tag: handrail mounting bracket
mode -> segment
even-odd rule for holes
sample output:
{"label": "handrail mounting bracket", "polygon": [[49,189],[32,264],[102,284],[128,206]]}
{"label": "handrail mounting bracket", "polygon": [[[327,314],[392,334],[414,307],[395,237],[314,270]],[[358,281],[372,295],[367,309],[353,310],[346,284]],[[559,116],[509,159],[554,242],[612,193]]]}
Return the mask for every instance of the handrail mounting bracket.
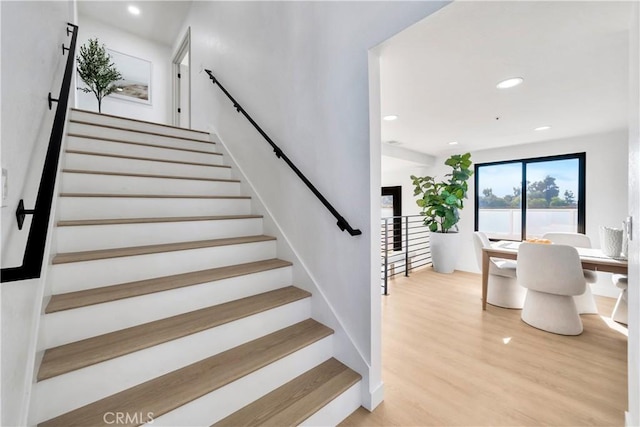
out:
{"label": "handrail mounting bracket", "polygon": [[18,225],[19,230],[22,230],[24,223],[26,215],[30,215],[34,214],[35,210],[33,209],[29,210],[25,209],[23,200],[22,198],[19,202],[18,207],[16,211],[16,217]]}

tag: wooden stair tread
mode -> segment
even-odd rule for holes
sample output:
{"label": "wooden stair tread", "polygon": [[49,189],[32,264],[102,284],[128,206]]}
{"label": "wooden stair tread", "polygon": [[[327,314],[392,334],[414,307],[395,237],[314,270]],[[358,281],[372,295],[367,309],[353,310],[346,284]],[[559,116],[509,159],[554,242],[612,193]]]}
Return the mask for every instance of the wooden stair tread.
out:
{"label": "wooden stair tread", "polygon": [[96,198],[100,197],[113,198],[166,198],[170,199],[174,198],[181,199],[179,198],[188,199],[250,199],[250,196],[216,196],[194,195],[164,195],[142,194],[126,194],[104,193],[60,193],[60,197],[81,197]]}
{"label": "wooden stair tread", "polygon": [[62,172],[67,173],[114,176],[137,177],[148,178],[169,179],[188,180],[201,181],[220,182],[239,183],[241,180],[233,179],[209,178],[205,177],[196,177],[184,176],[166,175],[133,173],[102,171],[84,170],[72,169],[63,169]]}
{"label": "wooden stair tread", "polygon": [[88,261],[131,256],[143,255],[194,249],[260,242],[275,240],[275,237],[263,235],[251,236],[228,238],[204,240],[141,246],[78,252],[60,253],[53,258],[52,264],[57,264]]}
{"label": "wooden stair tread", "polygon": [[155,158],[134,156],[116,154],[95,152],[89,151],[70,149],[65,150],[66,153],[75,154],[109,157],[134,160],[149,161],[167,163],[172,163],[188,165],[199,166],[211,167],[226,168],[232,168],[228,165],[216,165],[204,163],[173,160]]}
{"label": "wooden stair tread", "polygon": [[278,259],[271,259],[262,261],[240,264],[155,278],[102,287],[80,291],[53,295],[46,308],[45,313],[51,313],[113,301],[200,284],[275,269],[291,266],[290,262]]}
{"label": "wooden stair tread", "polygon": [[331,359],[310,370],[225,418],[213,425],[217,427],[232,426],[297,426],[350,387],[361,380],[361,376],[334,358]]}
{"label": "wooden stair tread", "polygon": [[57,227],[76,226],[114,225],[127,224],[154,223],[177,222],[202,221],[230,220],[241,219],[258,219],[264,217],[261,215],[220,215],[216,216],[204,216],[182,217],[165,217],[143,218],[123,218],[105,219],[83,220],[62,220],[57,222]]}
{"label": "wooden stair tread", "polygon": [[199,133],[209,135],[209,132],[200,130],[190,129],[180,127],[166,124],[147,121],[143,120],[103,113],[98,113],[94,111],[85,110],[76,108],[71,108],[72,111],[76,111],[80,113],[90,114],[98,116],[111,117],[117,119],[147,124],[151,125],[160,126],[173,129],[182,130],[190,132]]}
{"label": "wooden stair tread", "polygon": [[70,137],[89,139],[100,141],[113,142],[126,144],[143,146],[166,149],[192,152],[201,154],[216,155],[223,155],[220,153],[207,151],[176,147],[162,145],[131,141],[121,139],[87,135],[74,133],[68,133],[67,135]]}
{"label": "wooden stair tread", "polygon": [[295,287],[287,287],[178,315],[71,343],[46,350],[37,376],[38,382],[43,380],[140,350],[199,332],[242,318],[309,297],[310,293]]}
{"label": "wooden stair tread", "polygon": [[312,319],[308,319],[297,324],[252,341],[159,377],[44,422],[39,426],[62,426],[67,427],[104,425],[103,415],[108,412],[141,413],[153,413],[156,418],[170,411],[253,372],[332,334],[332,330]]}
{"label": "wooden stair tread", "polygon": [[[183,136],[178,136],[147,130],[135,129],[119,126],[90,122],[82,120],[74,119],[70,119],[69,122],[79,124],[93,126],[102,128],[120,130],[128,132],[145,134],[149,135],[158,136],[182,140],[201,143],[206,144],[216,144],[212,141],[207,141],[200,139]],[[150,124],[155,125],[154,122]]]}

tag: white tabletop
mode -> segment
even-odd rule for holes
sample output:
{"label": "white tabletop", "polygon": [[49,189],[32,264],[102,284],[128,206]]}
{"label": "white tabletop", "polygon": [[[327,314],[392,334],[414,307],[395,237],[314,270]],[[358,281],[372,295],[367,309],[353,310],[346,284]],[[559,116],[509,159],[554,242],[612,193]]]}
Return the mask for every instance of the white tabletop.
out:
{"label": "white tabletop", "polygon": [[[626,265],[629,261],[623,257],[611,257],[604,254],[600,249],[592,248],[576,248],[582,260],[583,259],[592,259],[600,261],[604,261],[614,264]],[[507,252],[517,252],[518,248],[522,242],[510,241],[498,241],[491,244],[494,249],[503,250]]]}

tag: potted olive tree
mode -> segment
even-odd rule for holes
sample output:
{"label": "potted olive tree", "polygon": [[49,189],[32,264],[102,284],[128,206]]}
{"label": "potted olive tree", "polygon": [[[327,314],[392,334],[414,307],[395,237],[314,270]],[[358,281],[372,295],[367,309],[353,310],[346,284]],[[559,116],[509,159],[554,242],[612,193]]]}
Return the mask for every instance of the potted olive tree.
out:
{"label": "potted olive tree", "polygon": [[96,96],[98,103],[98,111],[101,112],[101,104],[103,98],[117,90],[117,86],[113,83],[123,78],[111,60],[111,56],[107,53],[104,45],[99,45],[97,38],[88,40],[87,44],[80,47],[79,51],[77,72],[80,77],[88,87],[78,88],[86,93],[92,92]]}
{"label": "potted olive tree", "polygon": [[451,173],[446,174],[447,180],[437,182],[435,177],[429,176],[422,177],[410,176],[415,187],[414,195],[419,197],[416,202],[422,209],[421,214],[425,216],[424,223],[430,230],[430,242],[432,262],[435,271],[442,273],[452,273],[456,267],[457,249],[459,242],[458,229],[457,224],[460,218],[459,212],[464,206],[464,201],[467,197],[468,181],[474,172],[470,169],[472,163],[470,153],[459,155],[452,155],[444,163],[452,168]]}

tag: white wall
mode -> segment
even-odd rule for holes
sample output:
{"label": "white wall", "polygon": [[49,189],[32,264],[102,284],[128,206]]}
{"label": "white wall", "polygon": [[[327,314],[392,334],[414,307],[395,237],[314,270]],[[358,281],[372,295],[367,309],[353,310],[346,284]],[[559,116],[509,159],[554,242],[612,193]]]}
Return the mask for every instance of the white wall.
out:
{"label": "white wall", "polygon": [[[109,49],[152,62],[151,105],[108,96],[103,99],[102,106],[102,112],[132,118],[166,124],[171,124],[171,52],[170,47],[148,40],[97,21],[84,15],[79,15],[79,30],[78,47],[86,43],[88,39],[97,37],[100,43],[105,45]],[[97,98],[91,93],[86,93],[77,90],[77,108],[93,111],[98,111]]]}
{"label": "white wall", "polygon": [[[608,226],[621,228],[621,222],[627,215],[627,194],[628,182],[627,177],[628,152],[627,145],[628,135],[626,130],[617,132],[541,142],[537,143],[472,152],[472,162],[478,163],[575,153],[586,152],[586,233],[590,238],[594,247],[599,247],[599,226]],[[462,235],[463,247],[457,268],[464,271],[479,272],[476,261],[472,239],[474,228],[474,219],[473,202],[475,195],[473,177],[470,182],[467,205],[461,215],[460,227]],[[592,286],[594,293],[611,296],[617,296],[617,290],[611,283],[609,274],[601,273],[599,282]],[[443,158],[438,163],[442,164]]]}
{"label": "white wall", "polygon": [[629,112],[629,177],[629,211],[633,218],[633,236],[630,242],[628,304],[629,320],[628,351],[628,396],[629,402],[625,425],[630,426],[640,426],[640,281],[640,4],[634,3],[632,13],[629,38]]}
{"label": "white wall", "polygon": [[[371,343],[381,337],[372,337],[372,303],[372,286],[379,286],[378,280],[371,277],[371,203],[379,204],[379,198],[372,202],[370,191],[368,49],[441,7],[443,3],[427,2],[194,2],[183,31],[190,25],[192,40],[192,127],[196,129],[215,129],[225,142],[309,271],[368,365],[380,349]],[[223,84],[349,222],[364,232],[362,236],[352,237],[336,228],[336,221],[254,131],[202,71],[203,67],[212,69]],[[370,384],[371,391],[380,384]],[[366,380],[370,373],[362,372]]]}
{"label": "white wall", "polygon": [[416,196],[414,196],[414,188],[410,175],[421,176],[431,175],[434,167],[414,165],[416,166],[407,165],[407,167],[400,169],[382,170],[381,181],[383,187],[394,186],[402,186],[402,215],[407,216],[420,214],[421,209],[416,203]]}
{"label": "white wall", "polygon": [[[2,267],[20,265],[30,219],[26,223],[26,228],[18,233],[14,215],[18,200],[23,197],[28,208],[33,206],[55,111],[47,108],[47,93],[51,91],[54,98],[58,98],[66,56],[62,56],[61,45],[70,46],[66,31],[66,22],[74,22],[74,6],[71,1],[13,2],[3,0],[0,4],[1,15],[2,71],[1,111],[2,117],[2,167],[9,170],[9,189],[8,206],[2,208]],[[0,372],[2,382],[1,425],[25,425],[29,387],[33,370],[33,360],[35,345],[35,330],[40,313],[42,280],[3,283],[1,287],[2,353]]]}

